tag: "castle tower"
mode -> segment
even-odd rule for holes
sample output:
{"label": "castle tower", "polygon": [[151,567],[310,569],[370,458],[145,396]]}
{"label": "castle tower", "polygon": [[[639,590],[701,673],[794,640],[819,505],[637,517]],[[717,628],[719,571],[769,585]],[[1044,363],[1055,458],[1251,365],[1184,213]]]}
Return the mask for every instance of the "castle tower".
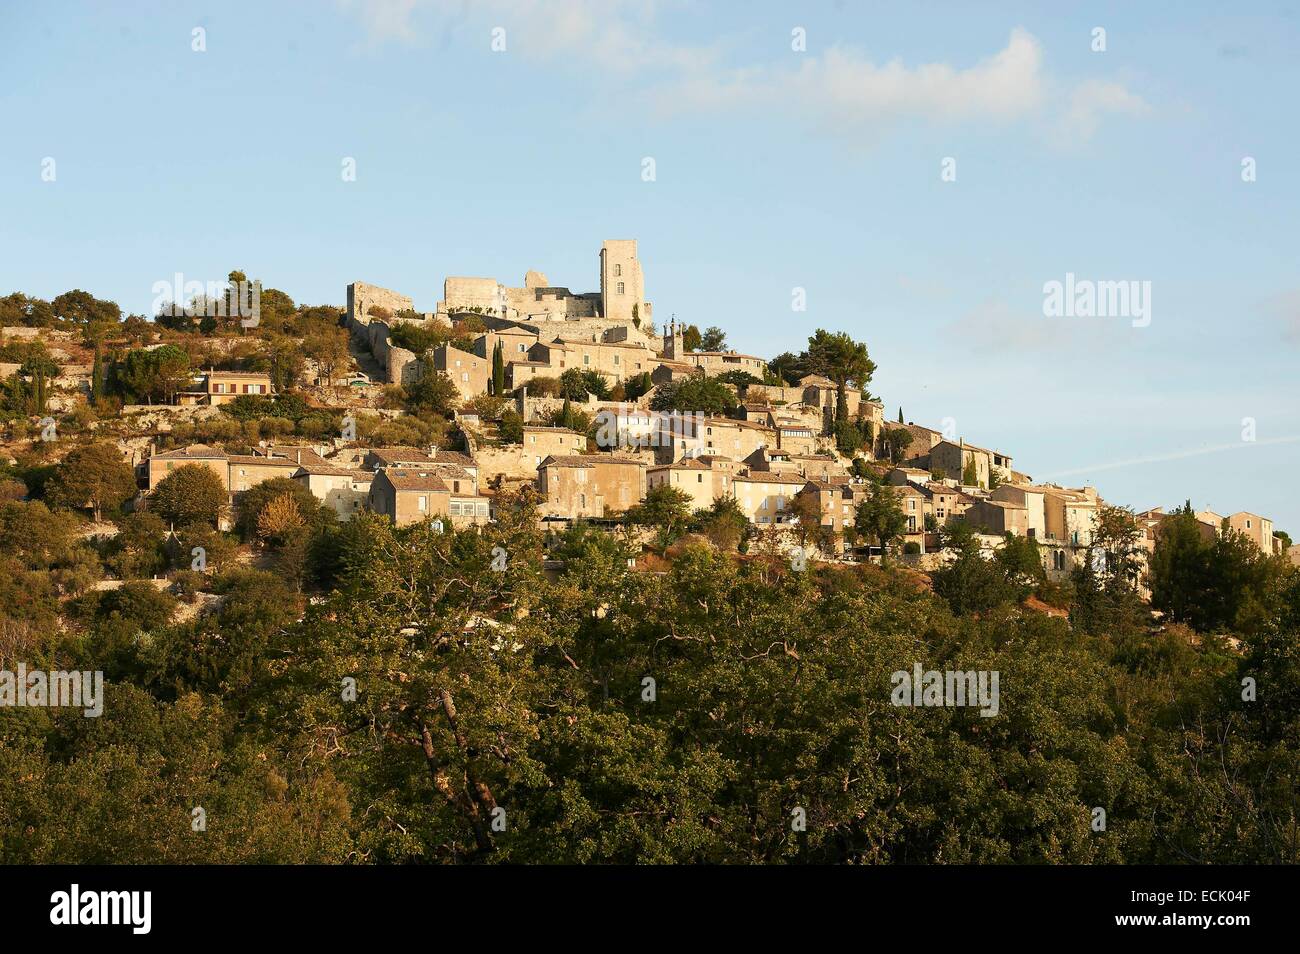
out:
{"label": "castle tower", "polygon": [[636,317],[641,324],[648,324],[650,319],[648,306],[645,301],[643,277],[637,254],[637,240],[606,240],[602,245],[600,256],[600,291],[602,316],[610,320],[631,322]]}
{"label": "castle tower", "polygon": [[681,360],[685,353],[683,341],[683,327],[675,322],[675,315],[665,327],[663,334],[663,349],[662,358]]}

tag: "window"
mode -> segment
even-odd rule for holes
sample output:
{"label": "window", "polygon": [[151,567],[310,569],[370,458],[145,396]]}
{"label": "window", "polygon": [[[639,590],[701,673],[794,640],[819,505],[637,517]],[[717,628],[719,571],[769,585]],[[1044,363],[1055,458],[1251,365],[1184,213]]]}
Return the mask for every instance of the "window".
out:
{"label": "window", "polygon": [[590,356],[587,354],[583,354],[583,362],[584,366],[590,365]]}
{"label": "window", "polygon": [[697,474],[697,483],[702,483],[703,478],[701,474]]}
{"label": "window", "polygon": [[617,292],[620,296],[625,293],[625,287],[623,282],[617,282]]}
{"label": "window", "polygon": [[1250,519],[1246,519],[1246,526],[1248,530],[1252,527],[1252,523]]}
{"label": "window", "polygon": [[[615,277],[621,277],[621,264],[615,264],[613,273]],[[620,290],[621,292],[621,285]]]}
{"label": "window", "polygon": [[908,527],[910,532],[916,532],[916,517],[913,515],[908,517]]}
{"label": "window", "polygon": [[468,372],[462,372],[461,376],[462,382],[468,382],[469,378]]}
{"label": "window", "polygon": [[620,362],[620,356],[616,354],[613,357],[613,362],[614,366],[619,366]]}
{"label": "window", "polygon": [[427,496],[421,495],[418,498],[418,510],[421,512],[427,512],[428,506],[428,500]]}

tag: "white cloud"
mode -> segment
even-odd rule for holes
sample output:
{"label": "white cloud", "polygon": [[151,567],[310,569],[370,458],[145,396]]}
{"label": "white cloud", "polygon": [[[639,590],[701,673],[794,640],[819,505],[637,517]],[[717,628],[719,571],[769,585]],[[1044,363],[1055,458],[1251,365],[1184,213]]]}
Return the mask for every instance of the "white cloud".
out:
{"label": "white cloud", "polygon": [[1069,96],[1068,104],[1058,124],[1058,133],[1062,140],[1068,142],[1086,141],[1094,134],[1103,116],[1107,114],[1121,114],[1131,116],[1143,116],[1150,112],[1150,107],[1142,98],[1131,92],[1119,83],[1099,80],[1088,80],[1074,89]]}
{"label": "white cloud", "polygon": [[1035,110],[1043,100],[1042,47],[1032,35],[1020,28],[1013,31],[1005,48],[969,69],[959,69],[945,63],[922,64],[909,68],[899,59],[878,66],[852,50],[834,46],[822,57],[809,58],[791,79],[790,87],[803,104],[849,124],[869,124],[906,117],[921,117],[934,120],[1011,119]]}
{"label": "white cloud", "polygon": [[371,43],[375,44],[391,40],[411,42],[417,38],[417,32],[412,22],[412,15],[421,0],[339,0],[340,6],[346,10],[356,10]]}
{"label": "white cloud", "polygon": [[357,10],[371,41],[412,40],[418,32],[412,21],[417,9],[428,9],[445,27],[461,23],[485,30],[497,26],[506,28],[509,50],[538,61],[567,64],[617,82],[640,82],[638,91],[661,117],[684,112],[714,113],[726,110],[780,111],[841,135],[872,138],[894,123],[917,119],[939,123],[1041,119],[1072,143],[1089,138],[1105,115],[1141,115],[1150,109],[1143,99],[1116,81],[1094,79],[1061,91],[1045,75],[1043,44],[1024,28],[1013,28],[1004,47],[965,68],[940,61],[907,66],[901,58],[878,64],[852,48],[837,45],[820,54],[789,55],[789,66],[756,65],[724,66],[724,43],[684,44],[668,41],[655,29],[661,0],[478,0],[341,0],[347,8]]}

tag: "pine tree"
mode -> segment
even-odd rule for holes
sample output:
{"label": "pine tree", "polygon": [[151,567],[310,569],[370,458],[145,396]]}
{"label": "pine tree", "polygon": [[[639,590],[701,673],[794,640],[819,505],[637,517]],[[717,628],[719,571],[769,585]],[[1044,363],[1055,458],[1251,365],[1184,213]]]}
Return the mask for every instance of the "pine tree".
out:
{"label": "pine tree", "polygon": [[897,418],[899,424],[905,423],[904,418],[903,411],[900,405],[898,413],[898,420]]}

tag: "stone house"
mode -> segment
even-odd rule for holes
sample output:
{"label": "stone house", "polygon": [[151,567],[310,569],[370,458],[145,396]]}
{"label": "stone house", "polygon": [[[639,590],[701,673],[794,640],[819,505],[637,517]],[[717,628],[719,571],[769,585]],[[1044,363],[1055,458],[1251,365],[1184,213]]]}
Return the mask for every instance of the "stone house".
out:
{"label": "stone house", "polygon": [[967,466],[973,461],[975,468],[975,482],[971,485],[988,489],[990,482],[990,471],[993,455],[991,451],[967,444],[963,441],[955,442],[944,439],[938,442],[929,450],[929,465],[932,471],[941,469],[945,476],[957,479],[964,485],[968,483],[965,475]]}
{"label": "stone house", "polygon": [[1010,483],[1002,483],[990,495],[991,501],[1004,501],[1024,507],[1026,513],[1025,536],[1040,540],[1046,536],[1046,521],[1045,494],[1043,489],[1035,486]]}
{"label": "stone house", "polygon": [[799,496],[816,496],[821,525],[828,528],[843,540],[846,535],[853,536],[857,506],[869,495],[869,486],[861,479],[838,478],[829,480],[810,478],[799,492]]}
{"label": "stone house", "polygon": [[1043,484],[1045,516],[1045,540],[1059,542],[1071,548],[1086,550],[1091,545],[1097,517],[1098,499],[1094,488],[1068,489]]}
{"label": "stone house", "polygon": [[484,358],[470,352],[463,351],[449,344],[444,344],[432,350],[431,357],[433,371],[446,373],[463,399],[471,398],[487,392],[491,379],[491,358]]}
{"label": "stone house", "polygon": [[220,478],[225,489],[231,493],[241,492],[266,480],[278,477],[290,478],[302,466],[328,466],[327,462],[312,448],[291,445],[269,446],[251,454],[228,454],[220,449],[204,445],[191,445],[187,447],[149,456],[141,464],[150,491],[171,472],[187,464],[198,464],[208,467]]}
{"label": "stone house", "polygon": [[144,473],[148,489],[153,490],[161,480],[180,467],[190,464],[195,464],[207,467],[213,471],[220,479],[224,488],[229,492],[230,486],[229,455],[219,448],[201,444],[197,444],[165,452],[152,454],[141,462],[140,468]]}
{"label": "stone house", "polygon": [[703,419],[683,418],[690,425],[682,428],[683,433],[670,435],[670,441],[665,453],[661,455],[661,462],[672,462],[684,456],[707,454],[726,456],[737,460],[744,459],[760,448],[777,448],[778,442],[775,429],[763,425],[724,417],[708,417]]}
{"label": "stone house", "polygon": [[1016,536],[1028,536],[1028,513],[1025,504],[1002,499],[978,500],[969,507],[964,518],[966,522],[982,532],[1000,535],[1010,533]]}
{"label": "stone house", "polygon": [[745,470],[741,463],[724,456],[710,455],[701,455],[697,457],[684,458],[676,463],[648,467],[646,474],[647,491],[658,486],[671,486],[690,495],[692,499],[692,509],[708,508],[716,499],[734,496],[733,480]]}
{"label": "stone house", "polygon": [[538,467],[537,488],[547,498],[543,510],[546,515],[565,519],[600,518],[628,509],[645,498],[646,466],[643,461],[606,454],[548,455]]}
{"label": "stone house", "polygon": [[1241,533],[1248,537],[1265,555],[1272,555],[1275,551],[1272,520],[1253,513],[1242,511],[1231,514],[1227,518],[1229,530]]}
{"label": "stone house", "polygon": [[458,526],[485,523],[490,520],[490,498],[478,495],[471,480],[457,486],[457,480],[442,470],[422,470],[386,468],[375,473],[369,492],[369,506],[374,512],[390,517],[398,527],[423,520],[445,519]]}
{"label": "stone house", "polygon": [[371,484],[375,474],[370,471],[315,464],[298,467],[291,478],[302,484],[321,502],[335,511],[337,519],[341,522],[346,521],[369,504]]}
{"label": "stone house", "polygon": [[178,392],[175,398],[177,404],[217,406],[230,403],[241,395],[272,396],[275,392],[269,375],[261,372],[233,372],[209,370],[196,377],[192,386]]}
{"label": "stone house", "polygon": [[755,525],[764,526],[789,523],[791,519],[789,508],[791,500],[807,483],[805,478],[796,474],[787,474],[771,472],[764,473],[751,471],[745,474],[735,476],[732,480],[733,494],[742,511]]}
{"label": "stone house", "polygon": [[228,456],[229,474],[229,489],[231,493],[239,493],[270,479],[277,478],[292,478],[298,469],[305,466],[329,466],[312,448],[293,446],[269,446],[248,455],[232,455]]}

